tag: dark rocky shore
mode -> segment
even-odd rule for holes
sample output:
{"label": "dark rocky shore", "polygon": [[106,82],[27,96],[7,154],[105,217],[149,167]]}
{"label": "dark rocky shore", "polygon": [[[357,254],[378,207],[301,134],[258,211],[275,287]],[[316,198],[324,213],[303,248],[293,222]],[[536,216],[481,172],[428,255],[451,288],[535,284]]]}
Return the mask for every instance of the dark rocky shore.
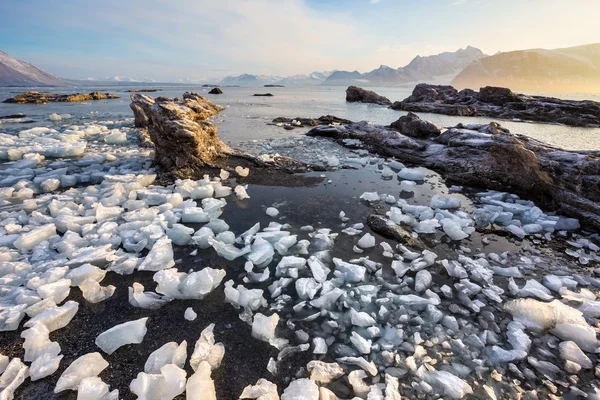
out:
{"label": "dark rocky shore", "polygon": [[452,178],[456,182],[473,186],[499,190],[507,190],[527,197],[549,208],[562,210],[565,214],[575,217],[596,228],[600,228],[600,151],[569,151],[553,147],[525,136],[513,134],[495,122],[481,125],[459,125],[443,132],[433,124],[411,113],[402,117],[388,127],[371,125],[363,121],[351,125],[331,126],[316,126],[306,135],[330,137],[345,145],[345,139],[358,139],[374,152],[386,156],[393,156],[403,162],[432,169]]}
{"label": "dark rocky shore", "polygon": [[118,99],[119,96],[110,93],[94,92],[87,94],[80,93],[70,94],[56,94],[32,91],[30,92],[26,92],[5,100],[4,103],[31,104],[43,104],[51,102],[79,102],[95,100]]}
{"label": "dark rocky shore", "polygon": [[395,102],[390,108],[406,111],[434,113],[457,116],[481,116],[505,119],[516,119],[530,121],[561,124],[580,127],[600,127],[600,103],[592,101],[582,101],[566,100],[549,97],[535,96],[513,93],[510,89],[498,87],[482,87],[479,92],[469,89],[459,91],[452,86],[420,84],[414,88],[412,95],[400,102]]}

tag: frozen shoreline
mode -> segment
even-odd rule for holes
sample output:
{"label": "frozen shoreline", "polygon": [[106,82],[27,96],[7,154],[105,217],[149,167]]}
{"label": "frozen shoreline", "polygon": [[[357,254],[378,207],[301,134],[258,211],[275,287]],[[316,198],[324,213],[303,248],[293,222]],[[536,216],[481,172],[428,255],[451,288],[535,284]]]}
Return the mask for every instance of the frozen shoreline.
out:
{"label": "frozen shoreline", "polygon": [[[80,304],[70,324],[49,334],[50,341],[59,344],[64,357],[51,377],[18,385],[16,396],[49,398],[60,375],[77,357],[98,351],[109,363],[99,377],[124,399],[135,398],[128,388],[152,352],[168,342],[187,340],[189,360],[204,328],[215,322],[214,338],[225,345],[225,357],[212,374],[218,399],[237,398],[244,387],[264,378],[276,383],[280,395],[294,378],[311,377],[343,398],[395,390],[395,378],[400,378],[399,393],[410,398],[445,394],[458,398],[472,391],[477,399],[490,394],[515,397],[519,391],[535,390],[543,397],[581,390],[592,392],[597,379],[577,351],[560,351],[559,340],[576,342],[594,366],[598,312],[595,293],[600,283],[592,274],[599,262],[597,232],[551,232],[542,223],[543,232],[525,235],[505,223],[509,213],[517,220],[552,220],[553,216],[512,195],[446,187],[445,180],[429,170],[407,168],[359,149],[348,150],[321,138],[289,137],[245,145],[257,154],[283,154],[330,166],[323,182],[315,186],[295,188],[249,185],[245,200],[228,191],[244,179],[233,174],[220,182],[214,179],[152,187],[150,151],[136,147],[137,134],[130,120],[68,128],[30,130],[14,141],[16,147],[36,140],[39,146],[15,153],[22,160],[2,166],[4,187],[1,214],[2,273],[1,322],[4,327],[22,317],[17,329],[0,333],[2,354],[23,359],[24,309],[50,298],[57,304],[72,300]],[[562,299],[578,319],[553,332],[535,330],[527,322],[540,317],[514,315],[504,310],[504,303],[524,297],[539,299],[532,312],[543,313],[549,300]],[[426,242],[428,250],[414,252],[367,229],[366,216],[375,213],[408,227]],[[125,346],[108,355],[94,344],[97,336],[111,327],[149,316],[142,343]],[[172,263],[179,272],[223,270],[226,274],[205,298],[205,286],[185,286],[181,275],[176,290],[163,279]],[[115,294],[93,305],[81,295],[81,278],[98,279],[98,269],[83,269],[79,278],[67,274],[87,263],[107,272],[100,287],[115,286]],[[128,290],[137,281],[145,291],[176,298],[155,311],[130,305]],[[281,317],[273,336],[261,336],[282,349],[252,337],[249,322],[257,313]],[[310,359],[339,363],[344,376],[319,377],[305,368]],[[86,144],[79,159],[53,160],[21,155],[31,151],[51,156],[79,142]],[[478,226],[477,209],[500,207],[493,229]],[[23,239],[24,233],[54,223],[59,235],[50,230]],[[283,355],[276,374],[267,371],[268,360]],[[183,312],[191,306],[199,316],[195,321],[185,321]],[[310,381],[297,381],[287,393],[300,384],[306,394],[314,388]],[[364,357],[365,374],[348,357]],[[575,356],[583,369],[578,380],[573,378]],[[564,325],[553,316],[540,319],[542,324]],[[579,331],[594,332],[594,339],[583,339]],[[259,221],[262,229],[241,235]],[[244,288],[261,290],[237,298]],[[288,351],[276,339],[290,340]],[[42,350],[53,345],[39,338]],[[195,371],[185,362],[187,378]],[[256,263],[251,270],[246,269],[248,259]],[[221,194],[224,202],[206,194]],[[232,289],[224,284],[233,279]]]}

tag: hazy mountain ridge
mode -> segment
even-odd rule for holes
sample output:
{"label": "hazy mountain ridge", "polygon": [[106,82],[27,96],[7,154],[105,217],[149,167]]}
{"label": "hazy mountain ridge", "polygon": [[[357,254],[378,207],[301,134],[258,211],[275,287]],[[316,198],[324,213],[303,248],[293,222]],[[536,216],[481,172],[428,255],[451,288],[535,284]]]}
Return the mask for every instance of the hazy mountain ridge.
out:
{"label": "hazy mountain ridge", "polygon": [[468,45],[465,49],[460,49],[454,52],[446,52],[430,56],[416,56],[408,65],[396,69],[383,65],[372,71],[362,74],[357,71],[338,71],[323,82],[323,85],[339,86],[354,85],[359,84],[373,86],[391,86],[434,79],[436,77],[456,74],[475,60],[485,56],[481,50]]}
{"label": "hazy mountain ridge", "polygon": [[508,87],[516,91],[543,92],[600,92],[600,43],[592,44],[551,50],[543,49],[534,49],[522,50],[500,53],[474,61],[469,65],[454,78],[452,85],[458,88],[467,88],[478,89],[485,86],[499,86]]}
{"label": "hazy mountain ridge", "polygon": [[72,84],[68,81],[42,70],[28,63],[18,59],[0,50],[0,86],[68,86]]}

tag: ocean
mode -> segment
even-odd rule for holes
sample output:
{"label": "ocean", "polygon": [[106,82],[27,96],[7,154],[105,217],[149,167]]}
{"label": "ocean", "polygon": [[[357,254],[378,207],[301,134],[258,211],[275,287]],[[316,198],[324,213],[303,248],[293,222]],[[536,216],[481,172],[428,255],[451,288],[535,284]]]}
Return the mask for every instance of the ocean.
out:
{"label": "ocean", "polygon": [[[302,135],[308,129],[297,129],[293,131],[286,131],[279,127],[266,125],[276,117],[309,117],[316,118],[322,115],[331,115],[356,121],[366,120],[376,124],[389,124],[406,113],[373,104],[349,103],[345,102],[345,87],[314,87],[252,88],[224,87],[221,95],[207,95],[210,89],[199,86],[151,86],[161,91],[146,94],[153,96],[178,97],[186,91],[194,91],[227,108],[215,118],[221,138],[232,145],[251,140],[273,139],[293,135]],[[0,115],[24,113],[29,124],[0,124],[0,131],[16,131],[33,126],[50,126],[54,123],[47,118],[50,113],[69,114],[73,116],[72,122],[119,120],[133,116],[129,106],[129,94],[124,90],[149,88],[148,84],[143,85],[96,86],[69,88],[0,88],[0,102],[26,90],[50,91],[58,93],[88,93],[94,91],[110,92],[119,95],[120,99],[79,103],[52,103],[41,105],[0,104]],[[505,121],[498,121],[512,132],[526,135],[558,147],[574,150],[600,150],[600,128],[577,128],[558,125]],[[454,126],[460,123],[488,123],[492,118],[458,117],[421,113],[421,117],[431,121],[442,127]],[[371,89],[393,101],[403,100],[411,94],[413,87],[380,87]],[[576,94],[544,93],[543,95],[580,100],[586,99],[600,101],[600,94]],[[272,93],[274,97],[253,97],[254,93]]]}

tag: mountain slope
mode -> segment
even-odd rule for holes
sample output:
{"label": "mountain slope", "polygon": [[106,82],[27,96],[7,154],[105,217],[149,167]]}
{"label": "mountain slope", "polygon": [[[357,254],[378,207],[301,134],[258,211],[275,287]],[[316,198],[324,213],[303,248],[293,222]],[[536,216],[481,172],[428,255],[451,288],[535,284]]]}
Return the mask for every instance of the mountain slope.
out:
{"label": "mountain slope", "polygon": [[325,71],[323,72],[314,72],[310,74],[303,74],[287,77],[273,83],[278,85],[289,86],[315,86],[320,84],[331,75],[334,71]]}
{"label": "mountain slope", "polygon": [[399,85],[411,82],[416,82],[433,79],[442,76],[453,75],[459,72],[473,61],[485,56],[481,50],[468,46],[464,49],[460,49],[455,52],[446,52],[435,55],[423,57],[419,56],[415,57],[407,66],[394,69],[383,65],[376,69],[367,73],[362,74],[356,71],[351,72],[345,71],[338,71],[325,80],[323,84],[329,86],[354,85],[358,84],[374,86],[390,86]]}
{"label": "mountain slope", "polygon": [[263,75],[243,74],[238,76],[228,76],[221,80],[219,84],[222,86],[262,86],[266,84],[272,84],[277,81],[282,79],[282,77],[267,75]]}
{"label": "mountain slope", "polygon": [[69,82],[42,70],[30,64],[13,57],[0,50],[0,86],[69,86]]}
{"label": "mountain slope", "polygon": [[484,86],[497,86],[508,87],[516,91],[559,92],[600,92],[600,43],[553,50],[539,49],[522,50],[496,54],[473,62],[454,78],[452,85],[459,88],[469,88],[478,89]]}

